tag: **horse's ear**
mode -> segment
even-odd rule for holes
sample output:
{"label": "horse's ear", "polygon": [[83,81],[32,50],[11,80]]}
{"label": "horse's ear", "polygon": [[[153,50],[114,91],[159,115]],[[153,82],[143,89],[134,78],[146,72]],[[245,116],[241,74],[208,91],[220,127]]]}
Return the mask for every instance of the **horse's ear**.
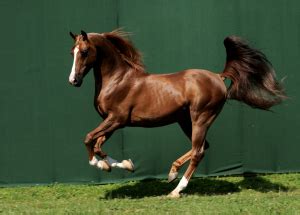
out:
{"label": "horse's ear", "polygon": [[81,34],[83,38],[83,42],[84,41],[88,40],[87,33],[85,31],[81,30]]}
{"label": "horse's ear", "polygon": [[76,40],[76,36],[78,35],[74,35],[71,31],[69,33],[71,37],[75,40]]}

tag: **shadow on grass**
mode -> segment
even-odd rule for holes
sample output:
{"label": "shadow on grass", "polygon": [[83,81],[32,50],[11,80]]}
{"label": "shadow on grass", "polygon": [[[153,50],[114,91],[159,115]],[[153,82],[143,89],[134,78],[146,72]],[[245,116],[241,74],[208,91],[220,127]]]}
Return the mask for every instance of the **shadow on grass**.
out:
{"label": "shadow on grass", "polygon": [[279,183],[274,183],[270,181],[259,176],[255,176],[253,177],[244,177],[244,179],[238,183],[237,184],[243,189],[250,189],[258,191],[263,193],[272,191],[273,192],[286,192],[292,189]]}
{"label": "shadow on grass", "polygon": [[[235,193],[240,192],[244,189],[250,189],[255,190],[259,192],[287,192],[289,188],[281,184],[277,183],[273,183],[259,176],[253,177],[246,177],[242,180],[237,182],[230,182],[214,178],[202,178],[192,179],[186,189],[183,193],[189,195],[225,195],[231,193]],[[104,197],[101,197],[101,199],[129,198],[136,199],[147,197],[160,196],[164,196],[171,192],[178,184],[179,180],[169,184],[165,181],[159,180],[146,180],[137,182],[132,185],[126,185],[107,192]]]}

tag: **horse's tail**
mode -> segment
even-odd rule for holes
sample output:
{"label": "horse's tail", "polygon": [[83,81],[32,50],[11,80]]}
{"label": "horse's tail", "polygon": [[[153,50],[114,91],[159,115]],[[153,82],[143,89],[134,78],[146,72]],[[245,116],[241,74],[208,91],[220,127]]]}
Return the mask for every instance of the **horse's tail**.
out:
{"label": "horse's tail", "polygon": [[225,68],[221,76],[231,79],[231,84],[228,90],[227,98],[237,100],[245,103],[252,107],[267,110],[271,107],[280,103],[286,98],[284,90],[280,83],[276,79],[274,71],[271,64],[266,57],[261,51],[252,48],[244,41],[240,38],[235,36],[232,36],[225,38],[224,43],[226,49],[227,57]]}

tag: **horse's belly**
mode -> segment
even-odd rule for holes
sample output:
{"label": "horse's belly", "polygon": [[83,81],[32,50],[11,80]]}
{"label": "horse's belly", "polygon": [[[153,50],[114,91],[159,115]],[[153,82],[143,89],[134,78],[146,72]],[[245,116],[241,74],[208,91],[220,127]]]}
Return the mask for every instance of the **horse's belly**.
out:
{"label": "horse's belly", "polygon": [[162,126],[177,122],[179,118],[183,115],[186,109],[185,107],[176,107],[172,106],[174,107],[162,108],[156,108],[155,111],[151,110],[152,111],[147,111],[147,109],[143,111],[133,111],[131,114],[130,126],[152,127],[155,127]]}
{"label": "horse's belly", "polygon": [[166,125],[171,124],[177,121],[176,118],[175,118],[171,116],[165,116],[163,117],[148,117],[150,118],[142,117],[133,117],[129,125],[129,126],[138,127],[157,127]]}

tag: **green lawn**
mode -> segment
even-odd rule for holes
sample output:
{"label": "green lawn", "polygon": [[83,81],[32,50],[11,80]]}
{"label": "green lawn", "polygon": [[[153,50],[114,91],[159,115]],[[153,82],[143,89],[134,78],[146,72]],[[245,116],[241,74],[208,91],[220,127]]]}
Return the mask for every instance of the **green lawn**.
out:
{"label": "green lawn", "polygon": [[158,180],[140,181],[124,183],[103,185],[68,185],[58,184],[47,186],[0,188],[0,214],[21,214],[91,214],[300,214],[300,174],[273,174],[271,175],[260,175],[253,177],[214,177],[193,179],[180,199],[170,199],[165,196],[177,185],[178,181],[169,184],[165,181]]}

